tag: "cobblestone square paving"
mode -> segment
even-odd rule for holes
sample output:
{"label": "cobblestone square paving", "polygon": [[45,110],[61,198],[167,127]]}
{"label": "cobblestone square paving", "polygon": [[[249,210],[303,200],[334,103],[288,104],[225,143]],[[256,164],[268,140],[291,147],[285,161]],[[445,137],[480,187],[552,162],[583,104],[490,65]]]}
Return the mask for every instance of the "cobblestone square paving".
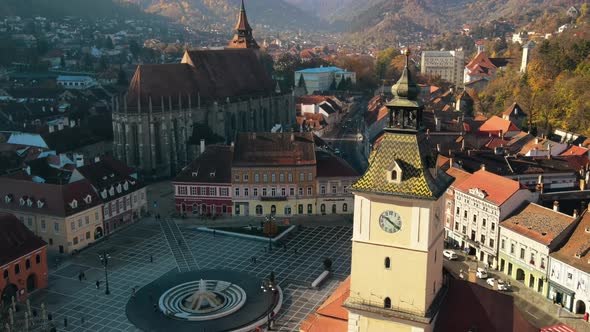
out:
{"label": "cobblestone square paving", "polygon": [[[53,322],[59,331],[135,331],[139,330],[126,319],[125,306],[131,295],[132,286],[140,288],[165,274],[177,270],[177,264],[158,224],[149,220],[144,220],[83,251],[77,256],[67,260],[59,267],[52,266],[50,272],[50,289],[37,291],[32,297],[32,305],[37,308],[44,302],[53,317]],[[244,271],[264,279],[272,270],[285,293],[284,305],[277,318],[275,331],[298,331],[299,324],[307,315],[318,307],[350,272],[351,238],[351,226],[319,226],[304,228],[285,240],[286,248],[276,248],[267,253],[268,243],[259,241],[203,232],[187,228],[181,228],[185,240],[200,268],[205,269],[217,268]],[[318,290],[309,288],[310,283],[323,271],[323,260],[327,257],[332,259],[333,276]],[[104,295],[104,271],[97,256],[105,250],[110,253],[109,276],[110,295]],[[87,279],[80,282],[77,275],[83,270]],[[68,326],[64,330],[64,318],[68,318]],[[96,280],[101,282],[100,289],[96,289]],[[256,264],[251,261],[251,257],[256,257]],[[152,255],[154,263],[149,263]]]}

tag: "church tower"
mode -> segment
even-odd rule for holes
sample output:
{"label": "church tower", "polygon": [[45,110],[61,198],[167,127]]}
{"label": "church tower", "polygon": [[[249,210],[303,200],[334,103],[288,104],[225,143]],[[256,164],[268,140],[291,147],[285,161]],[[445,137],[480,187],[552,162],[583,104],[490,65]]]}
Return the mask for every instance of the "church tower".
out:
{"label": "church tower", "polygon": [[350,294],[344,305],[349,312],[348,332],[388,331],[429,332],[433,330],[439,307],[446,293],[442,270],[443,254],[443,195],[452,180],[449,176],[435,168],[435,160],[431,155],[427,143],[428,136],[423,133],[422,118],[423,107],[417,98],[419,90],[408,68],[409,50],[406,54],[406,65],[398,82],[392,87],[393,99],[386,104],[389,111],[389,123],[378,146],[371,156],[368,171],[351,187],[355,197]]}
{"label": "church tower", "polygon": [[243,0],[241,0],[241,6],[240,11],[238,15],[238,21],[235,27],[235,34],[233,38],[229,43],[228,48],[241,48],[256,49],[256,50],[260,49],[252,34],[252,29],[248,22],[248,21]]}

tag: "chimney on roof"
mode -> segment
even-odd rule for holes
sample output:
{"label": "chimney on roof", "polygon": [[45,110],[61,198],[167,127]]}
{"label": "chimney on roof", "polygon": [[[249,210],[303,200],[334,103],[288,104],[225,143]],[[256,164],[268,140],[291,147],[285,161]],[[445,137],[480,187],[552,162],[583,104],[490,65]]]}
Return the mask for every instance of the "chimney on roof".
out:
{"label": "chimney on roof", "polygon": [[581,179],[579,185],[581,191],[584,191],[585,190],[586,182],[584,179]]}
{"label": "chimney on roof", "polygon": [[539,144],[539,137],[536,137],[535,140],[535,144]]}
{"label": "chimney on roof", "polygon": [[461,144],[461,151],[464,151],[465,149],[465,138],[463,138]]}
{"label": "chimney on roof", "polygon": [[575,209],[573,211],[573,218],[577,218],[578,216],[578,211],[579,210]]}
{"label": "chimney on roof", "polygon": [[481,166],[481,170],[486,171],[486,167],[485,163],[482,163]]}
{"label": "chimney on roof", "polygon": [[291,132],[290,135],[290,140],[292,143],[295,139],[295,137],[294,132]]}
{"label": "chimney on roof", "polygon": [[200,152],[201,154],[204,153],[205,149],[205,139],[201,139],[200,142]]}
{"label": "chimney on roof", "polygon": [[499,130],[498,135],[499,138],[503,139],[504,137],[503,130]]}
{"label": "chimney on roof", "polygon": [[440,153],[441,152],[441,148],[440,144],[436,144],[437,153],[438,151]]}
{"label": "chimney on roof", "polygon": [[551,159],[552,158],[551,154],[552,150],[552,146],[550,143],[548,146],[548,152],[547,159]]}
{"label": "chimney on roof", "polygon": [[559,212],[559,203],[557,200],[553,202],[553,209],[555,212]]}

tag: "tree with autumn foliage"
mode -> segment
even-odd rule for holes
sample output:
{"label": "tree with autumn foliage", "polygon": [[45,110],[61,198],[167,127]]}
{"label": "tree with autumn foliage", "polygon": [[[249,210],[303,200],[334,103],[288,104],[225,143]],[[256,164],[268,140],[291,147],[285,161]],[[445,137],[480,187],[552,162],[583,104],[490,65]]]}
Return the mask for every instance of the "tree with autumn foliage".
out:
{"label": "tree with autumn foliage", "polygon": [[569,31],[549,40],[543,40],[533,50],[526,74],[521,74],[515,66],[510,66],[489,83],[487,87],[477,95],[476,104],[480,112],[488,115],[497,114],[503,111],[507,106],[516,101],[529,114],[531,130],[537,128],[541,130],[536,134],[550,134],[555,128],[590,135],[590,67],[590,40],[577,37],[588,33],[589,27],[585,24],[580,29]]}

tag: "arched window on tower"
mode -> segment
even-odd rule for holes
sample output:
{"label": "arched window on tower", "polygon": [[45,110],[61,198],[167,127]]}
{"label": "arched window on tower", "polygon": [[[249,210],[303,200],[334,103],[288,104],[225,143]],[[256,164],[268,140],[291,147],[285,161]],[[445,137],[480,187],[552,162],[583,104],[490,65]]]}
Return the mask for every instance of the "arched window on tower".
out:
{"label": "arched window on tower", "polygon": [[384,308],[389,309],[391,308],[391,301],[389,297],[386,297],[384,300]]}
{"label": "arched window on tower", "polygon": [[390,267],[390,258],[388,257],[386,257],[384,263],[386,269],[389,269]]}
{"label": "arched window on tower", "polygon": [[391,173],[391,177],[392,181],[397,181],[398,177],[398,174],[396,170],[393,170]]}

